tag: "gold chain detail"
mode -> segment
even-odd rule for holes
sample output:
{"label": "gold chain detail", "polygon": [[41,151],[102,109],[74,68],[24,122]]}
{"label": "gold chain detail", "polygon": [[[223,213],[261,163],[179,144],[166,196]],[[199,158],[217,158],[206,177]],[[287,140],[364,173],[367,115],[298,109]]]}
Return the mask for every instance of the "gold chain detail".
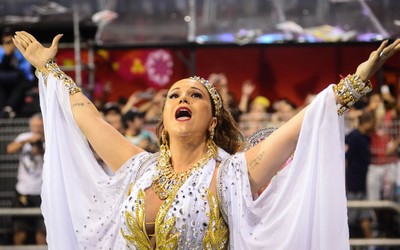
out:
{"label": "gold chain detail", "polygon": [[47,81],[49,74],[51,74],[56,78],[60,80],[63,80],[64,84],[64,85],[67,89],[69,93],[69,95],[73,95],[76,93],[81,92],[81,88],[78,87],[71,77],[70,77],[63,72],[56,63],[55,61],[51,60],[45,64],[45,66],[40,69],[35,70],[35,74],[38,78],[39,74],[42,74],[44,81],[44,82],[47,87]]}
{"label": "gold chain detail", "polygon": [[354,75],[349,75],[340,81],[337,85],[333,86],[334,91],[336,92],[340,100],[340,104],[337,111],[339,115],[343,115],[351,106],[363,96],[364,96],[372,90],[372,85],[370,81],[365,82],[361,80],[359,76],[352,74]]}
{"label": "gold chain detail", "polygon": [[152,187],[155,193],[158,195],[159,199],[164,200],[166,199],[183,185],[193,171],[198,169],[207,163],[211,158],[215,158],[217,155],[217,147],[211,139],[207,139],[207,150],[205,154],[201,158],[201,159],[187,170],[183,172],[179,173],[175,172],[171,163],[171,158],[169,149],[167,144],[160,145],[160,154],[157,165],[156,170],[156,175],[153,180]]}

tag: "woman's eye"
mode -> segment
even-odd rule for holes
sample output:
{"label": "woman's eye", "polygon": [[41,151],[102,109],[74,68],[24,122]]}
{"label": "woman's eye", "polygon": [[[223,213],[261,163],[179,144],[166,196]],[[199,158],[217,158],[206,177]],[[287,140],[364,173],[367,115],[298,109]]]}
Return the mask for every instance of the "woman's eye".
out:
{"label": "woman's eye", "polygon": [[192,97],[197,98],[202,98],[202,94],[198,93],[194,93],[193,92]]}
{"label": "woman's eye", "polygon": [[173,99],[178,97],[178,95],[174,93],[170,94],[168,97],[170,98],[168,99]]}

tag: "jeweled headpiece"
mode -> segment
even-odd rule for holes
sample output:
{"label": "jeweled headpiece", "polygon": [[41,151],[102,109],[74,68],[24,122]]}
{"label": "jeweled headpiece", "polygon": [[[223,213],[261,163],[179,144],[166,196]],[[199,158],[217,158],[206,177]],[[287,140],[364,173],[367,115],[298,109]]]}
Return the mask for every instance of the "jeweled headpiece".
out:
{"label": "jeweled headpiece", "polygon": [[222,107],[222,100],[219,94],[213,84],[203,78],[196,76],[192,76],[194,77],[190,77],[190,79],[197,81],[205,86],[209,93],[213,101],[215,109],[215,117],[218,117],[221,111]]}

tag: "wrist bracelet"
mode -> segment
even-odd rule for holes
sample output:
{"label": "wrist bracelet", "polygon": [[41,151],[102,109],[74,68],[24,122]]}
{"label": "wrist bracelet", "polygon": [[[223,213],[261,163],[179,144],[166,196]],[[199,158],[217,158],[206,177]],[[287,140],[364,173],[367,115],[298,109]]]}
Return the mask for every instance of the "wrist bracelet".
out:
{"label": "wrist bracelet", "polygon": [[365,82],[361,80],[359,76],[352,74],[354,75],[349,75],[340,81],[337,85],[333,86],[333,88],[337,95],[340,101],[338,105],[338,109],[337,111],[339,115],[343,115],[349,108],[363,96],[369,93],[372,89],[372,85],[370,81]]}
{"label": "wrist bracelet", "polygon": [[61,70],[54,60],[49,60],[41,69],[36,69],[35,74],[38,78],[39,74],[42,74],[44,81],[44,82],[47,87],[47,81],[49,74],[51,74],[56,78],[60,80],[63,80],[64,85],[67,89],[69,93],[69,95],[72,95],[76,93],[81,92],[81,88],[79,88],[73,80],[72,78],[67,75],[62,71]]}

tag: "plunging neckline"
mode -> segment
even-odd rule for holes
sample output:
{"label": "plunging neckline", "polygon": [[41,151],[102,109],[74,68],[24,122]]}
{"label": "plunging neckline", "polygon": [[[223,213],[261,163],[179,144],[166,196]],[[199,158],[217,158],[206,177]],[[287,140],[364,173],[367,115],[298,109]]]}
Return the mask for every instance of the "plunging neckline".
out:
{"label": "plunging neckline", "polygon": [[[148,173],[139,178],[134,191],[129,196],[129,201],[123,213],[125,222],[121,228],[121,232],[124,238],[138,249],[152,249],[156,245],[168,246],[168,248],[176,248],[173,246],[189,246],[192,244],[199,246],[204,246],[204,244],[226,244],[228,236],[228,229],[220,213],[216,194],[210,190],[214,175],[216,178],[216,162],[209,162],[197,171],[194,171],[183,185],[163,202],[162,202],[151,188],[153,171]],[[158,199],[156,203],[160,205],[151,217],[147,212],[152,202],[147,202],[150,194]],[[216,233],[225,239],[217,243],[211,242],[209,237]],[[154,223],[154,227],[151,229],[152,223]],[[151,219],[146,221],[146,217]]]}

